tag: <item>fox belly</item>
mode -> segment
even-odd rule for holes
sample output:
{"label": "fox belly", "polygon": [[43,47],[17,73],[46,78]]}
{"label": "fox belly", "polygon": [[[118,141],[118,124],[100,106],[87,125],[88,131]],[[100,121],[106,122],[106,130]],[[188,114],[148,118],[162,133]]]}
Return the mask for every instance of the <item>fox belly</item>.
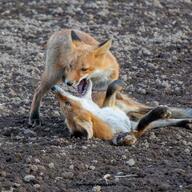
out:
{"label": "fox belly", "polygon": [[100,113],[98,114],[97,115],[106,123],[111,127],[113,134],[115,134],[121,132],[130,132],[132,128],[130,119],[129,118],[124,112],[115,107],[113,108],[109,107],[106,107],[102,108]]}
{"label": "fox belly", "polygon": [[101,108],[97,105],[91,100],[81,99],[81,101],[82,107],[89,111],[100,119],[109,126],[112,130],[113,134],[115,134],[121,132],[130,132],[131,130],[131,122],[128,116],[122,111],[116,107],[110,108],[112,107],[107,107]]}

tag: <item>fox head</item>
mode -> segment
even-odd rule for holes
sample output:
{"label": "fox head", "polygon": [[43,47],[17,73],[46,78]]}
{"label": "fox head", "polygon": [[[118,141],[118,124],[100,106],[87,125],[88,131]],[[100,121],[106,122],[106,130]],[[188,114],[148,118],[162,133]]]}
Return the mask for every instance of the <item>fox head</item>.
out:
{"label": "fox head", "polygon": [[[75,96],[71,95],[71,94],[66,92],[61,88],[57,85],[56,85],[52,87],[52,90],[59,102],[61,111],[65,117],[68,123],[67,122],[68,126],[70,123],[70,127],[68,127],[70,131],[72,136],[78,136],[76,137],[86,136],[88,139],[93,137],[93,133],[92,124],[90,121],[87,121],[87,117],[91,116],[90,115],[90,114],[87,110],[83,108],[81,104],[80,99]],[[77,118],[80,116],[81,114],[81,118]]]}
{"label": "fox head", "polygon": [[104,59],[111,46],[111,40],[105,41],[105,42],[98,45],[91,45],[87,44],[82,41],[81,40],[73,30],[71,33],[71,37],[70,46],[72,57],[70,64],[67,68],[65,74],[65,83],[68,85],[76,85],[83,79],[87,78],[91,78],[94,74],[98,72],[99,66],[103,65]]}

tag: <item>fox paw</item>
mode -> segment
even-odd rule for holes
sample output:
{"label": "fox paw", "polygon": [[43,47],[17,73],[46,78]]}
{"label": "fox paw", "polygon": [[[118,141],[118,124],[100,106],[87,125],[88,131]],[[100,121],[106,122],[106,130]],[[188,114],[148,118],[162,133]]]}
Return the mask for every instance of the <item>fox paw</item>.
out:
{"label": "fox paw", "polygon": [[29,118],[28,125],[31,127],[41,126],[42,124],[42,122],[40,118]]}
{"label": "fox paw", "polygon": [[187,129],[188,129],[192,130],[192,119],[187,119],[182,121],[178,124],[178,125]]}
{"label": "fox paw", "polygon": [[112,144],[115,145],[132,145],[136,143],[137,139],[133,133],[120,133],[115,136],[114,137],[112,141]]}
{"label": "fox paw", "polygon": [[160,106],[152,110],[152,112],[151,112],[155,120],[156,119],[166,119],[171,118],[172,114],[172,113],[169,109],[169,108],[164,106]]}

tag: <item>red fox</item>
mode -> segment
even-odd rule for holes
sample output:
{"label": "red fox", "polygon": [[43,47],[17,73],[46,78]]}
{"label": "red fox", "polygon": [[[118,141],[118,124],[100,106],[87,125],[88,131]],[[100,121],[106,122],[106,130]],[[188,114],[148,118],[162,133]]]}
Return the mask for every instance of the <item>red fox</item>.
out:
{"label": "red fox", "polygon": [[117,93],[122,90],[121,80],[117,80],[111,83],[108,87],[104,101],[103,107],[99,107],[92,99],[92,84],[91,80],[88,80],[88,86],[85,92],[81,97],[74,96],[67,92],[66,92],[57,85],[53,86],[52,90],[58,99],[60,103],[60,107],[63,114],[64,114],[67,126],[72,136],[77,136],[84,135],[89,139],[93,137],[100,138],[100,139],[112,141],[113,144],[118,145],[130,145],[135,143],[139,137],[140,137],[148,130],[159,127],[170,126],[180,126],[188,128],[191,123],[192,123],[192,119],[174,119],[171,109],[167,107],[157,107],[151,110],[147,113],[140,119],[137,121],[132,121],[126,113],[118,107],[116,105],[116,99]]}
{"label": "red fox", "polygon": [[41,100],[45,93],[47,93],[53,85],[62,80],[69,86],[77,86],[78,91],[81,95],[83,93],[87,85],[87,78],[91,78],[95,85],[100,86],[107,85],[110,81],[118,79],[119,75],[119,65],[116,59],[109,50],[111,46],[111,40],[106,41],[100,44],[92,37],[89,34],[76,30],[65,29],[58,32],[55,32],[49,39],[47,44],[46,63],[45,69],[42,75],[41,81],[39,86],[35,91],[31,107],[29,120],[29,124],[35,125],[40,123],[39,111],[40,105]]}

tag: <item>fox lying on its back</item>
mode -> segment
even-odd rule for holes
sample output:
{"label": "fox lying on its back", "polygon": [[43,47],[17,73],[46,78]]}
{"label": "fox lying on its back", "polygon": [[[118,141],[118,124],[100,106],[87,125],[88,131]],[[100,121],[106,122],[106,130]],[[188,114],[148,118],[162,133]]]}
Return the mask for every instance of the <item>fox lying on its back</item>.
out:
{"label": "fox lying on its back", "polygon": [[96,137],[105,140],[112,140],[114,144],[118,145],[123,144],[134,144],[140,136],[141,136],[148,130],[156,127],[169,126],[167,125],[188,127],[188,126],[192,121],[191,119],[171,119],[171,111],[166,107],[158,107],[153,109],[137,122],[135,121],[131,121],[124,111],[117,107],[116,106],[116,95],[122,88],[121,81],[117,80],[110,84],[107,90],[106,96],[102,108],[92,101],[92,83],[90,79],[89,81],[87,90],[82,97],[77,97],[70,94],[66,92],[56,85],[52,89],[60,102],[61,111],[62,111],[66,119],[66,123],[68,127],[71,134],[75,136],[85,135],[89,138]]}

